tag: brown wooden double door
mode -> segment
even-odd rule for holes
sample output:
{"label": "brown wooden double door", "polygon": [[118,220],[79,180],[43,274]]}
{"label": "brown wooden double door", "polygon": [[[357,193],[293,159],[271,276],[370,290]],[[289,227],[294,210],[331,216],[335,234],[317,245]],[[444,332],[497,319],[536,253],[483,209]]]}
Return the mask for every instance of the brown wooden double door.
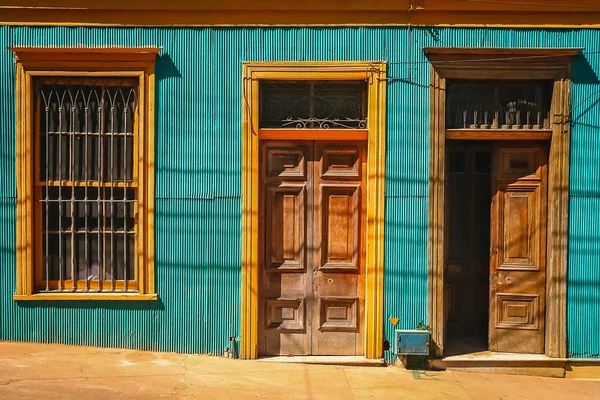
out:
{"label": "brown wooden double door", "polygon": [[364,277],[366,188],[366,141],[262,141],[261,146],[260,169],[260,232],[259,255],[261,276],[259,291],[259,355],[362,355],[364,338]]}
{"label": "brown wooden double door", "polygon": [[502,352],[543,353],[545,338],[546,231],[547,211],[547,169],[548,155],[546,143],[525,143],[498,142],[494,143],[449,144],[447,162],[447,252],[445,289],[447,317],[446,336],[450,344],[452,338],[471,337],[480,338],[489,350]]}

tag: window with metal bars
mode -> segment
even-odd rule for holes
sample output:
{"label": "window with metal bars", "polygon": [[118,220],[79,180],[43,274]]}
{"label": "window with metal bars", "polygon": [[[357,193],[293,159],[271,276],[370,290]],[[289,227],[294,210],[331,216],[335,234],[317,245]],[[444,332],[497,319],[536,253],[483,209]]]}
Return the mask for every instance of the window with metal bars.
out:
{"label": "window with metal bars", "polygon": [[37,292],[137,292],[139,273],[137,258],[138,166],[139,78],[35,77],[33,86],[35,107],[36,163],[34,177],[35,213],[38,255],[36,259],[35,284]]}

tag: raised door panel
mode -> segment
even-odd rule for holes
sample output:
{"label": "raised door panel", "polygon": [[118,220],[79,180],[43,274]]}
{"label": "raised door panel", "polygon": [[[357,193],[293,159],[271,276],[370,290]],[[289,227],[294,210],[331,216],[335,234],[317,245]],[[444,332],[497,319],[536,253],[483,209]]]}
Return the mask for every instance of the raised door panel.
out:
{"label": "raised door panel", "polygon": [[546,232],[547,205],[546,203],[547,149],[541,146],[523,146],[498,145],[495,151],[495,171],[491,218],[491,235],[492,239],[490,265],[491,280],[490,285],[490,333],[489,338],[490,350],[503,352],[544,353],[545,297]]}
{"label": "raised door panel", "polygon": [[265,304],[266,308],[266,327],[269,329],[275,329],[291,331],[299,331],[304,332],[305,328],[304,305],[304,299],[267,299]]}
{"label": "raised door panel", "polygon": [[271,178],[291,180],[299,180],[306,181],[306,164],[307,162],[305,149],[301,148],[287,147],[276,147],[268,150],[266,157],[266,178]]}
{"label": "raised door panel", "polygon": [[351,180],[360,180],[361,174],[361,156],[359,148],[335,148],[332,147],[328,148],[324,148],[322,155],[322,178],[340,180],[346,179]]}
{"label": "raised door panel", "polygon": [[501,196],[498,200],[502,209],[503,219],[497,223],[502,224],[502,231],[503,241],[499,243],[500,264],[497,269],[522,269],[535,270],[540,267],[537,261],[539,254],[539,228],[538,216],[539,206],[538,196],[540,191],[539,184],[528,185],[510,186],[502,188]]}
{"label": "raised door panel", "polygon": [[320,297],[319,330],[322,332],[328,331],[335,332],[340,332],[344,331],[351,332],[356,332],[358,329],[358,298],[324,297]]}
{"label": "raised door panel", "polygon": [[320,269],[342,270],[358,272],[358,261],[360,250],[359,246],[360,236],[360,186],[356,185],[344,186],[328,186],[323,185],[321,189],[322,195],[321,199],[323,227],[322,256]]}
{"label": "raised door panel", "polygon": [[266,206],[269,211],[266,215],[266,221],[265,242],[266,246],[265,257],[265,265],[267,269],[305,270],[306,211],[305,186],[279,186],[277,187],[268,187],[266,195]]}

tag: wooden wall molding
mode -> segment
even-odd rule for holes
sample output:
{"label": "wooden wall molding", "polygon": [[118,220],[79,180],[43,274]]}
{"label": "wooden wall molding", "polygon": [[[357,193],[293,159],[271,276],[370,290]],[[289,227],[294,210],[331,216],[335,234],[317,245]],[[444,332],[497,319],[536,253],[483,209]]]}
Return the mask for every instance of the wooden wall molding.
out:
{"label": "wooden wall molding", "polygon": [[0,24],[29,25],[106,25],[129,26],[192,26],[295,25],[356,25],[471,26],[551,27],[600,27],[600,6],[596,0],[580,0],[568,2],[561,0],[532,1],[514,0],[492,1],[438,0],[382,0],[375,2],[360,0],[347,0],[342,3],[336,0],[312,0],[297,2],[278,0],[260,0],[251,2],[240,0],[207,0],[203,1],[181,0],[168,3],[156,0],[134,0],[127,2],[115,0],[100,1],[86,0],[11,0],[0,5]]}
{"label": "wooden wall molding", "polygon": [[[433,341],[438,345],[437,355],[442,357],[445,339],[444,280],[444,269],[446,246],[444,231],[447,220],[444,207],[445,195],[445,142],[447,138],[445,126],[445,115],[446,79],[466,79],[462,67],[466,67],[471,79],[511,79],[516,72],[521,79],[553,79],[554,85],[551,112],[552,117],[549,161],[548,198],[549,209],[547,230],[546,311],[545,354],[550,357],[566,357],[567,334],[566,329],[567,252],[568,232],[570,128],[569,122],[571,74],[571,57],[579,53],[580,49],[541,49],[528,52],[532,55],[548,55],[533,62],[542,76],[528,74],[530,64],[517,57],[529,54],[525,49],[481,49],[481,57],[490,57],[490,62],[469,62],[478,53],[477,49],[443,49],[427,48],[426,52],[431,62],[431,76],[430,93],[431,99],[430,122],[429,234],[428,238],[429,276],[429,292],[428,309]],[[453,62],[462,59],[460,63]]]}

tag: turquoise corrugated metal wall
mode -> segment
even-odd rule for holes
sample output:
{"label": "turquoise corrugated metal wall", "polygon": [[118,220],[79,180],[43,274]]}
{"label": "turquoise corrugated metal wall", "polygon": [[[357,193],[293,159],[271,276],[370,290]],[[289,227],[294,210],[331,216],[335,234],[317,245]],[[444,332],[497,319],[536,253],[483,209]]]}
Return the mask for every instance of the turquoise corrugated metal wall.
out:
{"label": "turquoise corrugated metal wall", "polygon": [[[600,30],[534,30],[423,28],[409,30],[405,27],[363,28],[64,28],[0,27],[0,194],[0,338],[191,352],[220,353],[227,344],[228,337],[239,333],[241,190],[241,63],[245,60],[385,60],[389,62],[386,218],[385,337],[391,341],[394,331],[387,317],[400,317],[399,327],[410,328],[427,319],[427,228],[429,104],[429,66],[420,49],[424,46],[548,47],[583,47],[588,54],[574,65],[572,175],[568,310],[569,353],[574,356],[599,356],[600,341],[588,339],[600,336],[600,237],[589,221],[600,220],[600,115],[598,83]],[[11,298],[15,286],[14,199],[14,64],[7,46],[163,46],[157,68],[156,209],[156,277],[161,303],[108,303],[104,302],[14,303]]]}

